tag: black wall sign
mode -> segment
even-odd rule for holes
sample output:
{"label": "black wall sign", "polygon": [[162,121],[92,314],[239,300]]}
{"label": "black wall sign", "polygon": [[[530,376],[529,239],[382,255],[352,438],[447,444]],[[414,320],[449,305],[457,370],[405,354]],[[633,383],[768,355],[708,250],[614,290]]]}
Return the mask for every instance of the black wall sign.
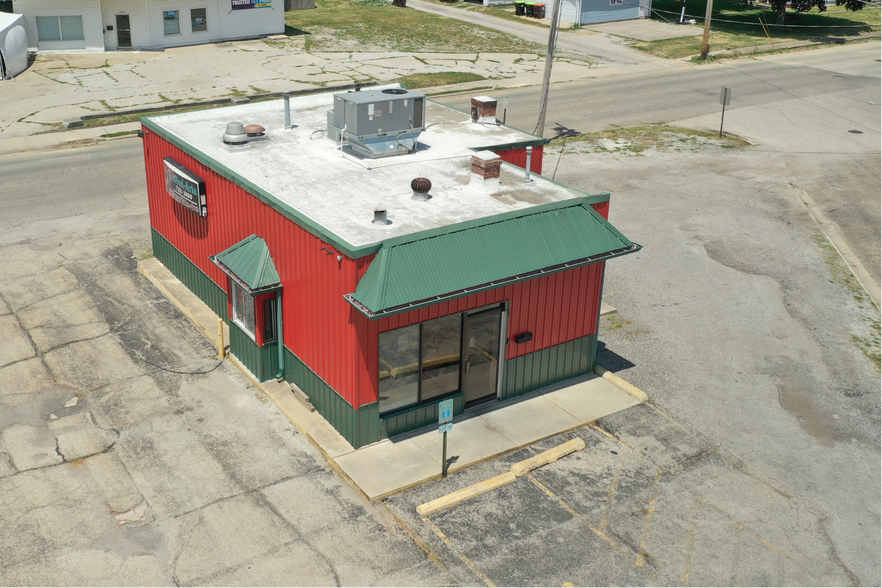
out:
{"label": "black wall sign", "polygon": [[167,156],[164,160],[167,192],[180,204],[202,217],[207,217],[205,181],[188,169]]}

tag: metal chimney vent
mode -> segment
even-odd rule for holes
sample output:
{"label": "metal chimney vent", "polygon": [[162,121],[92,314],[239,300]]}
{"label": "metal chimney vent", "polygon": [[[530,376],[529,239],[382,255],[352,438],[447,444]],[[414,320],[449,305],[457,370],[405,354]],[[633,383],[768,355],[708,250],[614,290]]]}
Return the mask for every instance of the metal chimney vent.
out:
{"label": "metal chimney vent", "polygon": [[389,221],[387,219],[387,212],[383,207],[379,207],[374,210],[374,217],[371,223],[384,226],[389,224]]}

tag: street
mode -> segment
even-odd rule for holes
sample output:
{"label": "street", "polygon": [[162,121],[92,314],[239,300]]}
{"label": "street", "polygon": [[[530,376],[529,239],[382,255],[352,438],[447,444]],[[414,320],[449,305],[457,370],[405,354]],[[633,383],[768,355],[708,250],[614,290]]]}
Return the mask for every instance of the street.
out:
{"label": "street", "polygon": [[[613,128],[665,122],[671,125],[711,130],[719,130],[721,107],[719,103],[720,87],[732,87],[732,104],[726,111],[725,129],[750,141],[769,156],[761,167],[745,168],[745,174],[772,171],[777,181],[789,182],[807,191],[842,233],[878,286],[880,282],[880,215],[880,79],[877,46],[862,45],[726,62],[697,68],[668,70],[553,84],[548,107],[546,137],[564,136]],[[539,87],[500,90],[494,97],[508,100],[507,124],[532,131],[535,127]],[[439,98],[442,103],[468,110],[468,94]],[[610,189],[593,182],[589,191],[606,191]]]}

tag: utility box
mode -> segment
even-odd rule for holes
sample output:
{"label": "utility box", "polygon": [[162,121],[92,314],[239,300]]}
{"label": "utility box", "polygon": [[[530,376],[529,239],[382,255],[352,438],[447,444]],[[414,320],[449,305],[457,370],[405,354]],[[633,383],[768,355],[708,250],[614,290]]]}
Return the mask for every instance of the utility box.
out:
{"label": "utility box", "polygon": [[425,112],[425,96],[420,94],[403,89],[391,88],[391,89],[334,94],[334,126],[340,129],[346,129],[347,134],[362,138],[399,133],[403,131],[416,130],[422,132],[424,128]]}

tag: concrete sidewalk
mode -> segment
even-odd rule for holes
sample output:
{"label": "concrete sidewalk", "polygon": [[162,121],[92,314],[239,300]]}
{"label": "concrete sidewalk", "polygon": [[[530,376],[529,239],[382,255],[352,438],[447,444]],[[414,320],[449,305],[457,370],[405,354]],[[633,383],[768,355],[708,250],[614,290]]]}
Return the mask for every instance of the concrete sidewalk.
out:
{"label": "concrete sidewalk", "polygon": [[[638,399],[606,380],[592,374],[550,386],[506,402],[481,405],[454,419],[454,429],[449,433],[448,456],[455,459],[450,468],[452,472],[523,447],[641,403]],[[323,418],[295,396],[287,383],[274,381],[260,382],[233,356],[229,356],[308,438],[312,440],[334,467],[344,474],[371,500],[377,500],[439,477],[441,472],[442,438],[435,425],[376,443],[356,450]],[[138,262],[139,270],[213,342],[217,342],[218,316],[181,283],[155,258]],[[228,330],[224,324],[225,341],[229,341]]]}

